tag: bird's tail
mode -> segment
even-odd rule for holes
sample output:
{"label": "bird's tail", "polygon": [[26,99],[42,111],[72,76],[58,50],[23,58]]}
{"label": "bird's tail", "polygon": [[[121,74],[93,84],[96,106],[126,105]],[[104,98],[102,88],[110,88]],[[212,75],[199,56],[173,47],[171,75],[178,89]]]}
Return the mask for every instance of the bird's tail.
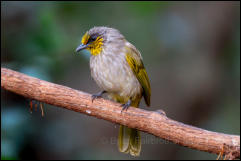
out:
{"label": "bird's tail", "polygon": [[[139,156],[141,151],[141,140],[140,131],[139,131],[135,129],[129,128],[126,126],[120,125],[118,140],[118,144],[119,150],[120,152],[129,153],[133,156]],[[113,95],[109,95],[109,98],[116,101],[117,102],[121,103],[125,103],[129,100],[128,99],[124,99],[118,95],[117,95],[111,94]],[[134,100],[132,100],[131,105],[132,107],[136,107],[138,108],[140,100],[141,100],[141,96],[139,97],[138,97]]]}
{"label": "bird's tail", "polygon": [[138,130],[126,127],[127,126],[120,125],[118,140],[118,144],[120,152],[129,153],[134,156],[138,156],[140,155],[141,147],[141,139],[140,132]]}

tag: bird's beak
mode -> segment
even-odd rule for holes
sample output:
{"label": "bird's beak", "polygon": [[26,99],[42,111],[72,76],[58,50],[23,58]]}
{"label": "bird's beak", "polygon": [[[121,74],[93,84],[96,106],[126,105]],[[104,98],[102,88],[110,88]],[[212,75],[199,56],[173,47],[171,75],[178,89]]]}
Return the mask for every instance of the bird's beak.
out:
{"label": "bird's beak", "polygon": [[82,44],[78,46],[75,51],[78,52],[82,50],[87,48],[88,46],[88,44]]}

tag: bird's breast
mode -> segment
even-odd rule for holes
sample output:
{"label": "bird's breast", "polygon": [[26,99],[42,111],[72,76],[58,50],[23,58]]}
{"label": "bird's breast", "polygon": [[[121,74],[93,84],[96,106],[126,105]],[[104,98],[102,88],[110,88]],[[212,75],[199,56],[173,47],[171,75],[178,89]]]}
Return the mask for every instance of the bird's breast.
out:
{"label": "bird's breast", "polygon": [[98,85],[98,86],[104,90],[105,90],[110,93],[117,94],[124,97],[132,97],[136,95],[140,94],[142,89],[136,77],[129,66],[125,58],[125,57],[124,53],[115,54],[109,53],[103,53],[96,56],[91,56],[90,61],[90,63],[91,75]]}

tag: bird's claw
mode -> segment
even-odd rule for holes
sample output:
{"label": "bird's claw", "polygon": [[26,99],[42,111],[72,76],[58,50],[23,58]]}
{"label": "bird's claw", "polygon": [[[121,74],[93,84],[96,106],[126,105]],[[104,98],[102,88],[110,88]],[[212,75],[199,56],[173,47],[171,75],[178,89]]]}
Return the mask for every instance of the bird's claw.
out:
{"label": "bird's claw", "polygon": [[96,98],[98,98],[102,97],[102,95],[107,91],[102,91],[96,94],[94,94],[91,96],[92,100],[92,104],[93,102]]}
{"label": "bird's claw", "polygon": [[126,112],[129,107],[129,105],[125,104],[120,105],[123,107],[121,111],[121,112],[125,110],[126,110]]}
{"label": "bird's claw", "polygon": [[120,105],[124,108],[122,108],[121,112],[125,110],[127,111],[127,109],[131,106],[131,102],[130,99],[127,103]]}
{"label": "bird's claw", "polygon": [[98,98],[102,97],[96,94],[94,94],[90,97],[92,97],[92,102],[97,98]]}

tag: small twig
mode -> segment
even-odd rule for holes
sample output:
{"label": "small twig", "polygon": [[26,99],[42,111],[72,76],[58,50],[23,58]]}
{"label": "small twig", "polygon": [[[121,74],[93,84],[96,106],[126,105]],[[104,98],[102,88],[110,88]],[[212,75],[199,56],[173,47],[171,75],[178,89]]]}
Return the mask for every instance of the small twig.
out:
{"label": "small twig", "polygon": [[[121,113],[121,105],[117,103],[107,100],[101,98],[96,100],[92,103],[91,95],[86,93],[63,86],[48,82],[35,78],[26,75],[21,73],[4,68],[1,68],[1,87],[5,89],[26,97],[32,99],[49,104],[61,107],[95,117],[123,125],[143,131],[173,142],[180,145],[199,150],[217,154],[223,151],[223,155],[227,155],[226,159],[233,159],[240,158],[240,136],[213,132],[201,129],[175,121],[160,113],[155,111],[149,111],[137,108],[130,107],[128,110]],[[223,149],[221,148],[225,145]]]}
{"label": "small twig", "polygon": [[33,103],[31,99],[29,102],[30,110],[31,115],[32,114],[33,108]]}
{"label": "small twig", "polygon": [[42,117],[44,117],[44,115],[43,104],[44,103],[40,102],[40,106]]}
{"label": "small twig", "polygon": [[220,160],[218,159],[222,160],[223,158],[224,146],[225,145],[223,145],[221,150],[216,160]]}

